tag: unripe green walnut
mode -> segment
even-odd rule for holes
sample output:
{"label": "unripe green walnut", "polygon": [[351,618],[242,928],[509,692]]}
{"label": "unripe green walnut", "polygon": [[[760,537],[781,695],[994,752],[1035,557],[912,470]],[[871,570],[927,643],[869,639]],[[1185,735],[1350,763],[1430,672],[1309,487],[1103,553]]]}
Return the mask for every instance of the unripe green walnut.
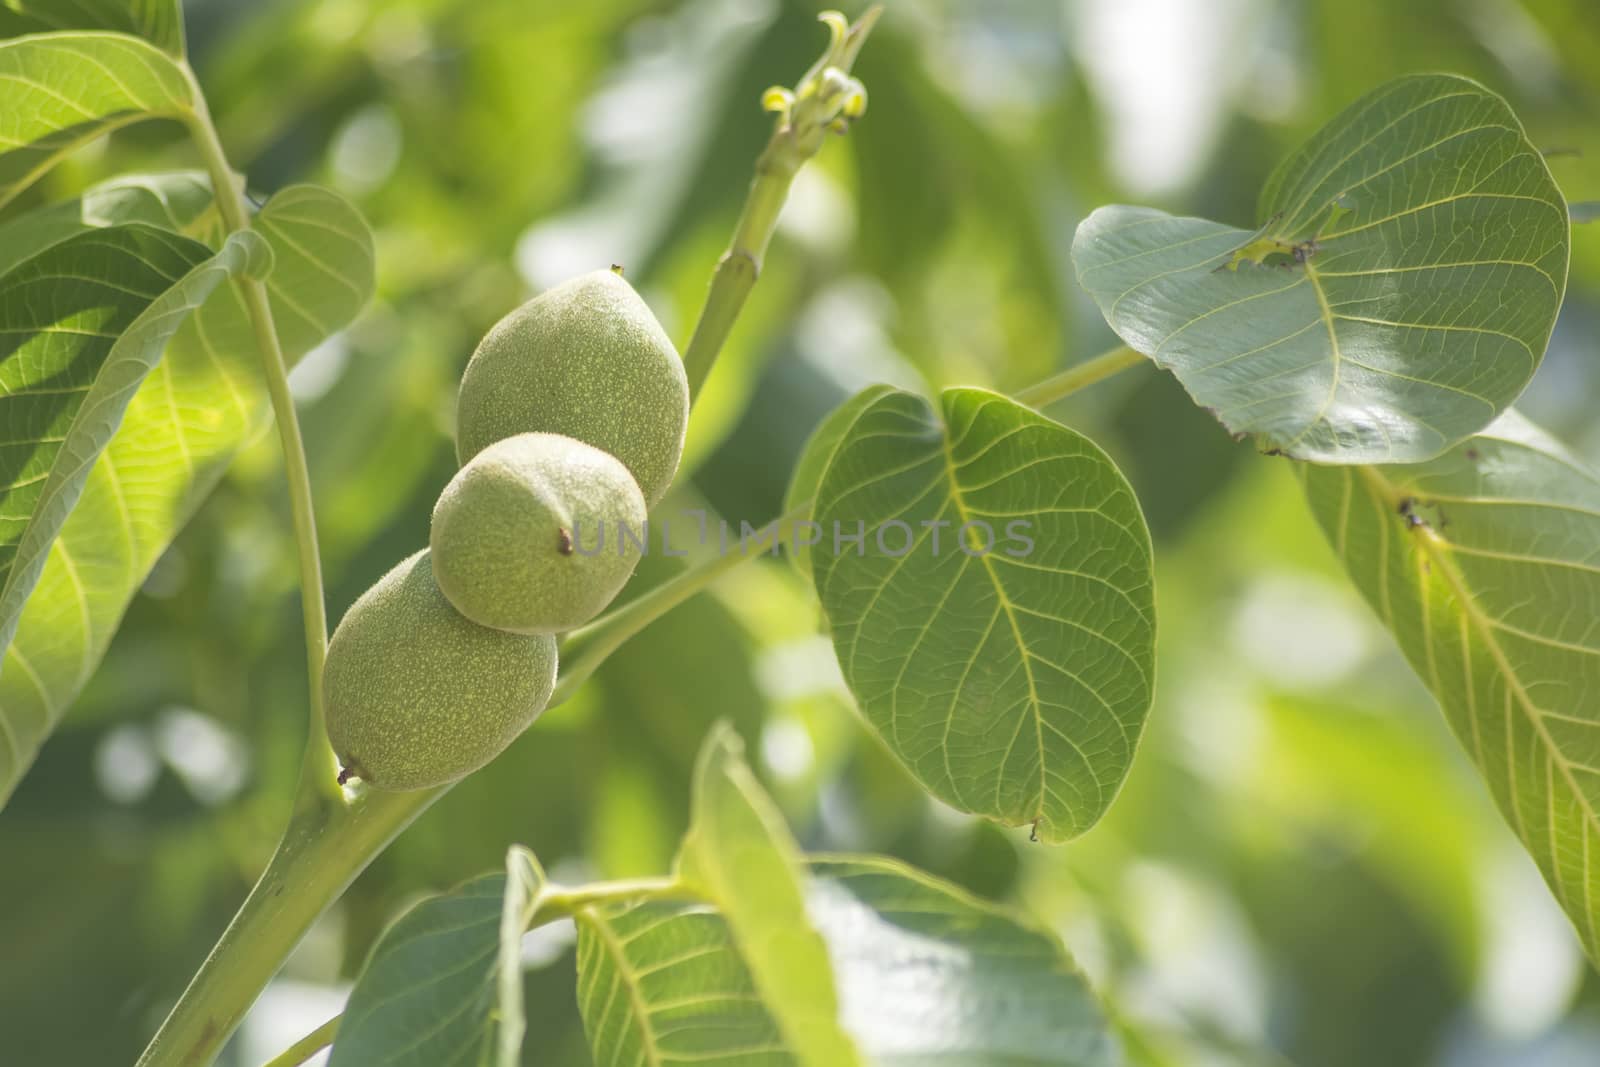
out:
{"label": "unripe green walnut", "polygon": [[556,432],[590,444],[616,457],[629,469],[650,505],[661,499],[675,474],[683,446],[689,407],[687,379],[678,353],[645,303],[618,273],[604,269],[572,279],[544,293],[508,314],[483,338],[464,372],[458,402],[457,452],[463,464],[491,443],[522,432]]}
{"label": "unripe green walnut", "polygon": [[476,454],[444,489],[433,512],[431,543],[434,574],[443,593],[461,614],[481,625],[519,633],[559,633],[574,629],[595,616],[616,596],[637,564],[647,516],[646,502],[628,469],[615,457],[588,444],[552,433],[523,433],[500,440]]}
{"label": "unripe green walnut", "polygon": [[346,773],[382,790],[414,790],[452,783],[491,761],[535,719],[549,700],[556,679],[557,651],[553,637],[511,634],[482,627],[461,616],[437,588],[426,549],[398,564],[355,602],[339,624],[328,649],[323,681],[327,735]]}

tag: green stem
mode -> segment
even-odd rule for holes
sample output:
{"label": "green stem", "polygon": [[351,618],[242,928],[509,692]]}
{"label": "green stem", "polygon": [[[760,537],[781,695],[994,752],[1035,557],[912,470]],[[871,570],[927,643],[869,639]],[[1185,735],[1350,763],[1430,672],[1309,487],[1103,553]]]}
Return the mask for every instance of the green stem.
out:
{"label": "green stem", "polygon": [[[818,152],[831,130],[843,131],[864,105],[864,93],[853,111],[845,106],[846,91],[840,88],[864,42],[881,14],[881,7],[874,4],[846,31],[839,16],[831,46],[792,94],[772,89],[785,99],[778,122],[754,169],[755,173],[730,244],[715,270],[706,302],[683,357],[692,401],[699,393],[760,274],[770,241],[794,178],[804,164]],[[824,78],[824,70],[835,77],[831,82]]]}
{"label": "green stem", "polygon": [[313,1055],[333,1042],[342,1019],[342,1015],[336,1015],[266,1064],[265,1067],[300,1067]]}
{"label": "green stem", "polygon": [[799,164],[775,152],[770,145],[757,162],[756,172],[729,247],[718,263],[702,313],[683,357],[691,398],[697,397],[761,272],[766,251]]}
{"label": "green stem", "polygon": [[[328,640],[323,583],[308,463],[288,378],[287,362],[279,342],[266,284],[252,279],[237,280],[260,356],[282,449],[297,550],[308,676],[310,721],[296,806],[333,806],[343,802],[336,782],[338,762],[324,740],[324,711],[321,681]],[[241,184],[236,182],[192,71],[188,71],[197,104],[186,123],[211,179],[215,202],[229,232],[249,228],[249,215]]]}
{"label": "green stem", "polygon": [[718,556],[663,583],[633,601],[568,635],[563,653],[572,656],[563,668],[551,702],[553,706],[569,698],[613,652],[654,621],[742,564],[784,542],[793,524],[809,515],[811,506],[809,502],[761,527],[762,531],[770,531],[771,539],[764,537],[745,538]]}
{"label": "green stem", "polygon": [[585,909],[598,905],[647,897],[653,900],[682,899],[698,899],[686,884],[674,878],[644,878],[597,883],[570,889],[551,885],[539,894],[530,929],[572,916]]}
{"label": "green stem", "polygon": [[348,807],[297,812],[265,871],[138,1062],[139,1067],[203,1067],[211,1063],[257,997],[318,917],[338,898],[364,867],[444,790],[409,793],[367,792]]}
{"label": "green stem", "polygon": [[1014,400],[1031,407],[1042,408],[1125,370],[1146,362],[1146,356],[1123,344],[1012,394]]}

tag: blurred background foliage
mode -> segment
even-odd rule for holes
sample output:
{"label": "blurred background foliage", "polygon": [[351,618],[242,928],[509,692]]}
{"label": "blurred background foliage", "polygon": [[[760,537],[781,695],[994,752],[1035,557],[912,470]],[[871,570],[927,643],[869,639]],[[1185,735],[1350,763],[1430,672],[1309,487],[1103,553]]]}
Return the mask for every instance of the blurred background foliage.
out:
{"label": "blurred background foliage", "polygon": [[[687,772],[701,734],[719,716],[736,721],[808,848],[885,851],[1032,912],[1058,929],[1125,1028],[1130,1063],[1154,1065],[1549,1067],[1600,1062],[1600,983],[1427,697],[1337,571],[1285,464],[1232,441],[1164,375],[1144,367],[1065,403],[1052,413],[1103,442],[1137,485],[1158,542],[1161,684],[1143,751],[1110,818],[1074,845],[1052,850],[934,806],[866,733],[847,703],[808,591],[784,565],[747,568],[646,631],[587,688],[431,811],[370,869],[300,950],[231,1046],[228,1064],[257,1064],[332,1013],[383,925],[412,900],[500,864],[507,843],[526,842],[560,879],[662,872],[686,819]],[[1600,199],[1600,18],[1588,0],[904,0],[893,2],[857,69],[873,95],[868,116],[801,175],[758,291],[694,419],[684,482],[667,511],[706,507],[736,523],[773,515],[804,435],[846,393],[875,380],[1019,387],[1112,342],[1072,277],[1067,252],[1075,222],[1102,201],[1137,201],[1252,226],[1256,191],[1275,160],[1340,108],[1389,76],[1437,68],[1474,75],[1511,99],[1574,200]],[[755,103],[766,85],[793,82],[823,42],[814,4],[781,0],[186,0],[191,49],[232,157],[260,195],[301,178],[327,182],[357,199],[379,235],[380,298],[359,323],[297,368],[334,619],[378,576],[425,541],[431,503],[454,469],[450,440],[456,378],[484,329],[529,294],[579,271],[620,262],[682,344],[770,122]],[[70,1066],[130,1063],[264,864],[285,816],[304,729],[304,675],[287,507],[273,438],[247,454],[151,576],[95,680],[0,818],[0,1032],[8,1062]],[[1600,229],[1578,227],[1567,307],[1524,409],[1600,461]],[[587,1064],[573,997],[571,937],[555,927],[529,941],[529,1064]],[[152,125],[80,154],[15,212],[123,169],[193,165],[174,129]],[[635,584],[657,581],[673,561],[656,560]]]}

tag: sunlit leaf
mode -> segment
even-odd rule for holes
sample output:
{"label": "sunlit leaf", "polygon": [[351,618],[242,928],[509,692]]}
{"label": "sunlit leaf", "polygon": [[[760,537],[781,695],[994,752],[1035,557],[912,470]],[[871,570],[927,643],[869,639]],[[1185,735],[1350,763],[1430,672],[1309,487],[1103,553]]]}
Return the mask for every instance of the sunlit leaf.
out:
{"label": "sunlit leaf", "polygon": [[843,1005],[845,1025],[868,1062],[879,1067],[1048,1067],[1106,1067],[1119,1061],[1109,1027],[1090,989],[1055,936],[1025,924],[1019,918],[922,873],[887,859],[851,858],[813,860],[808,896],[808,912],[827,943]]}
{"label": "sunlit leaf", "polygon": [[1486,430],[1425,465],[1307,469],[1307,488],[1314,512],[1357,585],[1396,637],[1406,657],[1433,693],[1485,779],[1505,817],[1531,853],[1594,958],[1600,959],[1600,722],[1595,709],[1600,687],[1600,479],[1513,411]]}
{"label": "sunlit leaf", "polygon": [[108,30],[140,37],[156,45],[172,56],[181,58],[184,53],[184,27],[178,0],[5,0],[0,5],[0,38],[55,31],[82,30]]}
{"label": "sunlit leaf", "polygon": [[1295,457],[1330,463],[1412,462],[1427,459],[1487,425],[1521,393],[1542,359],[1566,285],[1569,233],[1566,205],[1543,160],[1504,101],[1475,82],[1451,75],[1420,75],[1392,81],[1351,106],[1280,165],[1262,192],[1258,231],[1122,205],[1098,209],[1080,226],[1072,247],[1079,278],[1119,336],[1178,377],[1195,400],[1235,433],[1259,435],[1266,446]]}
{"label": "sunlit leaf", "polygon": [[[844,1026],[860,1049],[863,1062],[881,1067],[1100,1067],[1118,1062],[1114,1040],[1092,993],[1055,937],[931,877],[887,859],[850,857],[813,860],[806,884],[807,913],[823,936],[839,988]],[[597,1067],[715,1061],[762,1067],[787,1067],[799,1063],[760,994],[722,916],[709,905],[656,900],[587,910],[579,916],[578,996]]]}
{"label": "sunlit leaf", "polygon": [[679,877],[713,901],[731,928],[734,942],[796,1063],[808,1067],[847,1067],[859,1061],[851,1041],[840,1028],[838,1002],[824,944],[805,916],[800,855],[778,811],[742,758],[742,747],[730,727],[714,728],[703,749],[694,776],[691,825],[679,858]]}
{"label": "sunlit leaf", "polygon": [[578,914],[578,1002],[597,1067],[630,1067],[678,1062],[723,1062],[758,1067],[795,1067],[801,1062],[791,1051],[737,949],[726,921],[711,905],[648,899],[635,904],[588,908]]}
{"label": "sunlit leaf", "polygon": [[450,1063],[494,1064],[510,1067],[519,1063],[523,1029],[520,942],[532,916],[544,875],[526,849],[512,848],[507,857],[508,873],[480,877],[450,893],[425,900],[400,917],[378,943],[352,991],[333,1048],[329,1067],[434,1067]]}
{"label": "sunlit leaf", "polygon": [[[1130,766],[1152,695],[1154,629],[1151,543],[1137,502],[1115,464],[1089,440],[1021,405],[982,389],[948,389],[937,410],[919,396],[890,390],[862,409],[840,438],[819,488],[815,516],[824,533],[812,552],[814,575],[842,671],[866,719],[927,789],[957,808],[1013,825],[1034,825],[1040,839],[1060,842],[1081,833],[1105,813]],[[866,542],[856,547],[843,539],[864,530]]]}
{"label": "sunlit leaf", "polygon": [[[133,397],[115,437],[88,475],[79,501],[61,529],[0,666],[0,720],[6,724],[8,747],[0,758],[0,803],[5,799],[100,660],[128,603],[163,550],[216,482],[234,453],[268,424],[268,406],[254,339],[237,290],[226,285],[179,327],[158,366]],[[284,347],[292,360],[355,316],[371,293],[373,277],[372,239],[357,211],[335,193],[299,185],[277,194],[256,218],[255,230],[272,246],[274,267],[267,283]],[[152,197],[174,208],[176,218],[203,225],[204,213],[192,216],[190,174],[146,178]],[[88,196],[76,216],[81,230],[114,221],[87,208],[120,205],[148,213],[152,201],[142,196]],[[0,228],[0,247],[6,247],[9,228]]]}
{"label": "sunlit leaf", "polygon": [[77,501],[89,471],[116,432],[132,396],[153,369],[174,332],[230,276],[265,276],[272,252],[259,235],[248,231],[231,236],[214,257],[199,243],[140,223],[88,233],[55,246],[0,278],[0,322],[15,341],[3,354],[5,424],[11,428],[0,498],[0,646],[6,647],[57,534]]}
{"label": "sunlit leaf", "polygon": [[109,131],[149,117],[179,118],[193,109],[193,88],[182,67],[164,52],[143,40],[114,33],[60,33],[34,35],[0,43],[0,207],[8,202],[71,151]]}

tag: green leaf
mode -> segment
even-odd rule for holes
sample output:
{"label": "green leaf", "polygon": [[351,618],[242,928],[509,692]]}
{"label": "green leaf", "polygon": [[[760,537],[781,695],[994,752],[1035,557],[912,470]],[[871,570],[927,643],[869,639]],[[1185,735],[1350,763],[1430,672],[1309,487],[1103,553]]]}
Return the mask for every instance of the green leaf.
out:
{"label": "green leaf", "polygon": [[845,1025],[869,1063],[880,1067],[1106,1067],[1119,1062],[1116,1045],[1094,995],[1055,936],[961,890],[894,861],[869,857],[813,860],[808,897],[809,914],[827,942],[843,1004]]}
{"label": "green leaf", "polygon": [[202,172],[175,172],[151,175],[138,174],[119,177],[92,187],[76,200],[52,204],[0,224],[0,275],[54,244],[92,229],[126,223],[142,222],[206,242],[221,229],[207,179]]}
{"label": "green leaf", "polygon": [[1312,509],[1357,585],[1397,639],[1406,657],[1434,695],[1491,789],[1498,805],[1539,866],[1593,958],[1600,961],[1600,725],[1595,703],[1600,677],[1600,479],[1513,410],[1484,432],[1423,465],[1306,470],[1305,477]]}
{"label": "green leaf", "polygon": [[174,332],[230,276],[264,277],[271,264],[271,250],[260,236],[249,231],[233,235],[213,257],[203,245],[141,223],[88,233],[57,245],[0,278],[0,318],[17,344],[0,347],[6,424],[12,430],[2,450],[10,457],[0,472],[0,649],[9,644],[23,606],[44,567],[47,553],[81,493],[90,470],[119,427],[132,396],[153,369]]}
{"label": "green leaf", "polygon": [[[1154,633],[1152,556],[1149,536],[1134,493],[1110,459],[1088,439],[996,393],[965,388],[944,391],[938,412],[918,395],[890,390],[863,408],[841,437],[819,488],[815,513],[825,532],[812,554],[816,584],[843,673],[866,719],[924,786],[949,805],[1012,825],[1032,824],[1044,841],[1064,841],[1086,830],[1107,810],[1131,763],[1152,696]],[[859,549],[842,540],[862,526],[867,542]]]}
{"label": "green leaf", "polygon": [[0,4],[0,38],[56,31],[79,30],[102,30],[123,33],[145,39],[176,58],[182,58],[185,50],[184,29],[178,0],[3,0]]}
{"label": "green leaf", "polygon": [[[117,434],[88,475],[80,499],[56,539],[0,667],[0,804],[7,798],[43,742],[97,666],[129,602],[163,550],[220,477],[235,452],[269,425],[269,411],[253,335],[238,292],[226,285],[180,326],[159,365],[134,395]],[[293,360],[354,317],[373,290],[372,239],[358,212],[337,194],[303,185],[275,195],[257,217],[255,227],[273,249],[274,267],[267,285],[287,355]],[[187,218],[191,175],[148,178],[147,182],[180,218]],[[147,196],[87,197],[77,217],[83,227],[102,225],[107,220],[86,210],[91,203],[150,208]],[[6,247],[7,229],[0,229],[0,248]]]}
{"label": "green leaf", "polygon": [[742,758],[742,745],[729,727],[719,726],[708,736],[694,775],[691,824],[678,860],[679,879],[714,902],[726,919],[757,990],[774,1015],[785,1044],[802,1067],[848,1067],[858,1061],[853,1045],[840,1027],[838,1004],[824,944],[805,916],[800,855],[778,811]]}
{"label": "green leaf", "polygon": [[[886,385],[873,385],[855,394],[834,410],[818,425],[806,442],[789,483],[784,502],[784,514],[791,514],[810,501],[813,505],[810,513],[815,514],[814,503],[825,472],[846,432],[862,410],[892,389]],[[806,538],[797,537],[788,557],[808,580],[812,575],[810,548]]]}
{"label": "green leaf", "polygon": [[1520,394],[1542,359],[1566,285],[1569,245],[1568,209],[1542,157],[1502,99],[1470,80],[1450,75],[1419,75],[1395,80],[1356,102],[1280,165],[1263,190],[1257,231],[1125,205],[1100,208],[1080,225],[1071,250],[1080,280],[1123,340],[1175,374],[1196,401],[1236,434],[1257,434],[1268,447],[1302,459],[1331,463],[1399,463],[1426,460],[1486,426]]}
{"label": "green leaf", "polygon": [[519,1063],[522,1033],[521,938],[533,916],[544,876],[530,853],[514,846],[507,856],[508,873],[482,876],[447,894],[424,900],[398,919],[376,945],[352,992],[334,1044],[328,1067],[438,1067],[442,1064],[492,1062],[505,1067]]}
{"label": "green leaf", "polygon": [[89,32],[34,35],[0,43],[0,207],[6,204],[68,153],[110,131],[150,117],[178,118],[193,112],[193,87],[183,68],[163,51],[142,40],[118,34]]}
{"label": "green leaf", "polygon": [[540,893],[547,881],[542,868],[532,852],[520,846],[513,846],[508,850],[506,884],[502,904],[497,963],[497,1011],[490,1021],[496,1033],[495,1067],[520,1067],[522,1046],[526,1024],[524,1014],[522,940],[540,908]]}
{"label": "green leaf", "polygon": [[[807,912],[825,940],[841,998],[842,1019],[866,1063],[882,1067],[1100,1067],[1118,1062],[1115,1043],[1090,989],[1054,936],[934,878],[889,860],[851,857],[814,859],[806,890]],[[590,908],[578,914],[578,999],[597,1067],[627,1067],[684,1062],[727,1062],[752,1067],[789,1067],[798,1063],[734,944],[728,924],[714,908],[701,904],[654,900]]]}
{"label": "green leaf", "polygon": [[674,1062],[724,1062],[747,1067],[794,1067],[799,1064],[735,945],[727,922],[711,905],[647,899],[636,904],[593,906],[578,913],[578,1001],[596,1067],[657,1067]]}

